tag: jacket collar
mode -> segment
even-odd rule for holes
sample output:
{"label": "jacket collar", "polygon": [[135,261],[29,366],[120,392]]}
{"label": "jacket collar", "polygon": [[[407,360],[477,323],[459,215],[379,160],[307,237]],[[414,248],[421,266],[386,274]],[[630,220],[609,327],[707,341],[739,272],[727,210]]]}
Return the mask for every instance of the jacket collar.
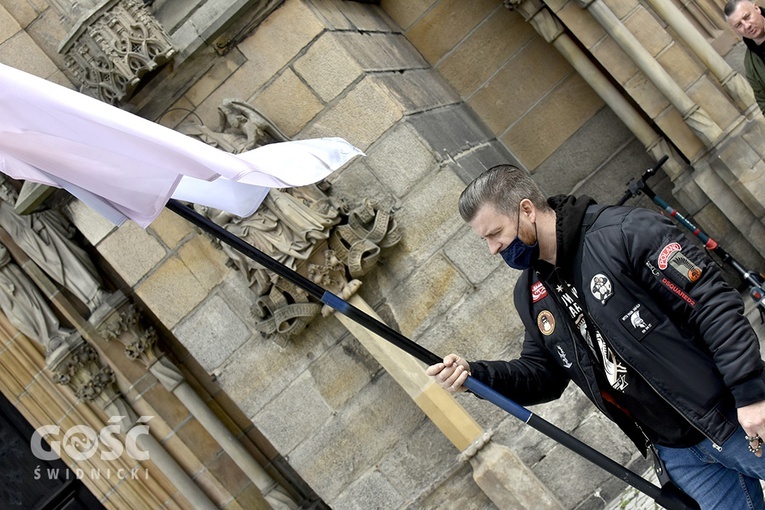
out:
{"label": "jacket collar", "polygon": [[[571,195],[556,195],[548,198],[548,203],[556,213],[556,267],[566,276],[570,276],[573,269],[570,264],[574,259],[579,246],[580,228],[583,219],[589,205],[596,204],[595,200],[585,195],[577,198]],[[544,274],[548,274],[553,268],[541,260],[537,268]]]}

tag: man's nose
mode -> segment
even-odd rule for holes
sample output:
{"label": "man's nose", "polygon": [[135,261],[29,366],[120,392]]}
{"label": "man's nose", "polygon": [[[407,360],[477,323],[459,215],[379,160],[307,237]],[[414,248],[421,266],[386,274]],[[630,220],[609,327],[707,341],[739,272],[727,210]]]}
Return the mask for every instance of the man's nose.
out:
{"label": "man's nose", "polygon": [[496,255],[500,251],[502,246],[501,243],[495,241],[489,240],[487,241],[489,249],[489,250],[492,255]]}

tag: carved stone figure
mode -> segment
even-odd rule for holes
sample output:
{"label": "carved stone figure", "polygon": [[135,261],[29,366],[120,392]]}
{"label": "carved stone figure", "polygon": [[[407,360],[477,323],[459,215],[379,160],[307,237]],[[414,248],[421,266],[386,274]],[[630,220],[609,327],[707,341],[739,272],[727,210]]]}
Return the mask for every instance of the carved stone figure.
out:
{"label": "carved stone figure", "polygon": [[9,187],[3,185],[5,201],[0,202],[0,225],[13,239],[20,248],[42,269],[53,279],[86,305],[91,312],[97,308],[106,295],[96,269],[89,257],[82,249],[71,241],[72,228],[64,218],[54,211],[45,211],[22,216],[17,214],[8,200]]}
{"label": "carved stone figure", "polygon": [[[299,199],[288,192],[272,189],[256,212],[247,218],[239,217],[227,212],[202,206],[195,206],[197,210],[233,234],[241,238],[278,261],[294,269],[298,261],[308,259],[316,243],[329,237],[330,229],[339,215],[338,210],[330,205],[315,200],[310,203],[317,204],[322,213],[305,204],[308,196],[315,196],[313,191],[307,190],[298,192],[303,199]],[[224,244],[223,249],[240,270],[246,275],[250,284],[260,287],[259,296],[267,292],[269,288],[262,288],[265,276],[257,273],[262,271],[262,266]]]}
{"label": "carved stone figure", "polygon": [[208,144],[229,152],[236,154],[250,150],[269,143],[289,141],[288,139],[275,125],[252,106],[243,101],[235,99],[225,99],[219,108],[220,126],[218,130],[213,130],[203,124],[195,122],[188,122],[180,126],[178,130],[185,134],[196,138]]}
{"label": "carved stone figure", "polygon": [[55,349],[70,332],[60,327],[59,321],[36,286],[12,260],[6,247],[0,243],[0,307],[12,325],[25,335],[41,344],[49,352]]}
{"label": "carved stone figure", "polygon": [[[195,205],[197,211],[282,264],[297,270],[318,284],[345,299],[349,299],[362,284],[359,279],[378,262],[381,249],[395,245],[402,238],[393,216],[393,205],[365,199],[352,208],[348,204],[349,200],[328,195],[329,183],[323,183],[284,190],[272,189],[256,213],[246,218],[238,217],[227,212]],[[332,308],[313,302],[306,292],[272,273],[224,243],[218,243],[228,256],[231,264],[242,272],[256,296],[253,314],[257,321],[255,327],[264,336],[283,346],[292,337],[298,334],[320,311],[325,316],[332,313]],[[220,114],[220,128],[216,131],[196,122],[190,122],[180,127],[180,131],[226,151],[237,153],[270,143],[289,140],[273,123],[244,101],[227,98],[218,109]]]}

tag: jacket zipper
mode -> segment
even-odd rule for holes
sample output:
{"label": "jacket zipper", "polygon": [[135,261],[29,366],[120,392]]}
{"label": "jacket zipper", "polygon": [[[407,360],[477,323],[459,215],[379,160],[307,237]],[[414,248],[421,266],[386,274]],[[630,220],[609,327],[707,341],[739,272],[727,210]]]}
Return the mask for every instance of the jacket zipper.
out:
{"label": "jacket zipper", "polygon": [[[570,319],[566,316],[567,311],[565,305],[560,302],[557,293],[550,289],[547,289],[548,294],[552,296],[554,301],[565,320],[563,321],[568,331],[569,336],[572,340],[571,344],[572,344],[577,365],[581,373],[583,374],[589,390],[592,397],[591,400],[600,411],[608,417],[608,414],[606,410],[602,408],[598,403],[600,399],[596,395],[592,386],[590,380],[580,362],[578,350],[578,343],[577,341],[578,335],[573,329]],[[538,280],[547,288],[547,283],[540,279]],[[586,313],[584,309],[581,313]]]}

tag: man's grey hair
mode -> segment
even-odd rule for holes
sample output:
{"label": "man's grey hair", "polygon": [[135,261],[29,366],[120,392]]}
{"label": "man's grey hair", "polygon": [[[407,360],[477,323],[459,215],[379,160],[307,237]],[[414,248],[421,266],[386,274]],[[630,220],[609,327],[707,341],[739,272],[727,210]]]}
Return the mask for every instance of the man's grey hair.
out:
{"label": "man's grey hair", "polygon": [[723,9],[723,13],[726,20],[732,15],[738,6],[741,2],[754,3],[749,0],[728,0],[725,5]]}
{"label": "man's grey hair", "polygon": [[514,217],[522,200],[528,198],[539,210],[546,210],[550,209],[545,196],[530,176],[524,171],[512,165],[504,164],[495,166],[484,172],[471,182],[463,191],[460,197],[458,206],[460,214],[464,221],[469,222],[473,219],[483,205],[489,204],[499,213]]}

